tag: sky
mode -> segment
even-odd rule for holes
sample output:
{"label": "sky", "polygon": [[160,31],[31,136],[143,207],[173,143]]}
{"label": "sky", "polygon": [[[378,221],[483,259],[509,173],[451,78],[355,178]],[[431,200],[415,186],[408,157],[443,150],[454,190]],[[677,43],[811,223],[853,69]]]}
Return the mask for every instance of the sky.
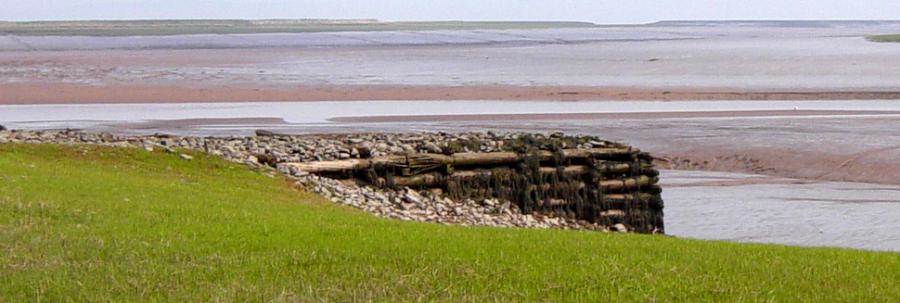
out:
{"label": "sky", "polygon": [[0,20],[15,21],[44,20],[129,19],[217,19],[314,18],[337,19],[372,18],[389,21],[440,20],[498,20],[585,21],[604,24],[643,23],[665,20],[736,20],[761,19],[766,20],[805,19],[858,19],[863,20],[886,19],[900,19],[900,0],[368,0],[217,0],[34,0],[0,0]]}

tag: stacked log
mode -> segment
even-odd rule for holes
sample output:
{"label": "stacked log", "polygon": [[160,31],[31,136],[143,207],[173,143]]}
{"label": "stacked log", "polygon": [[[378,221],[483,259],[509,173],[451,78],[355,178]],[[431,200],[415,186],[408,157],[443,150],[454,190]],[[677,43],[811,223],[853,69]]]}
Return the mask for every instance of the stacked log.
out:
{"label": "stacked log", "polygon": [[644,233],[663,233],[661,188],[657,185],[659,172],[652,166],[652,157],[626,145],[602,148],[562,149],[549,150],[538,148],[520,151],[481,153],[468,152],[447,154],[427,153],[415,153],[363,159],[353,159],[285,164],[292,169],[333,178],[345,178],[382,188],[408,188],[437,191],[457,201],[467,200],[499,199],[512,202],[524,213],[534,212],[574,218],[610,226],[622,224],[632,231]]}

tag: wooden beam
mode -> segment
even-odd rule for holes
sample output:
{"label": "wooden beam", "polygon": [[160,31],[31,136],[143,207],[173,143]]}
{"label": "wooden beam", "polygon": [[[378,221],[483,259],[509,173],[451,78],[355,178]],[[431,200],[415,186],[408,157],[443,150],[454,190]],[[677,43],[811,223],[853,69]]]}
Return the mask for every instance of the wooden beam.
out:
{"label": "wooden beam", "polygon": [[[394,185],[402,187],[425,188],[443,186],[442,182],[451,179],[458,179],[475,178],[481,176],[490,176],[496,171],[502,171],[508,173],[514,173],[512,169],[505,168],[503,169],[481,170],[464,170],[454,171],[451,175],[447,176],[439,172],[422,174],[405,177],[393,177],[392,181]],[[601,165],[596,170],[602,174],[624,174],[632,171],[632,165],[628,163],[614,162]],[[567,166],[562,169],[562,175],[569,177],[573,177],[587,174],[591,169],[586,166]],[[651,168],[646,168],[639,171],[639,173],[646,173],[651,176],[636,180],[639,184],[648,182],[650,178],[654,177],[659,173]],[[556,168],[548,167],[541,167],[539,170],[542,175],[556,174],[560,171]],[[601,181],[601,186],[607,186],[611,188],[618,188],[617,180],[608,180],[612,182],[602,183]],[[630,181],[624,180],[626,187],[632,186]]]}
{"label": "wooden beam", "polygon": [[[279,164],[289,168],[314,174],[337,173],[359,170],[377,166],[388,166],[411,167],[429,165],[481,166],[513,164],[523,161],[526,155],[513,152],[495,152],[491,153],[458,153],[450,155],[434,154],[424,154],[394,155],[369,159],[355,159],[328,161],[322,161],[291,163],[283,163]],[[594,149],[567,149],[561,151],[562,156],[567,159],[598,158],[611,158],[638,154],[639,150],[632,148],[596,148]],[[548,161],[554,158],[555,154],[549,151],[540,151],[536,153],[540,161]]]}

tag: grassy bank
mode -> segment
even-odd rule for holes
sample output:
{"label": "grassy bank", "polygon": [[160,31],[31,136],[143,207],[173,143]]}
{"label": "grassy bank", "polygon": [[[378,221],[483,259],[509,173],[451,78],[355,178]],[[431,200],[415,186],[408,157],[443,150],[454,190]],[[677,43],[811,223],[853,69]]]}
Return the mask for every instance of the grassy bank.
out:
{"label": "grassy bank", "polygon": [[483,29],[525,29],[591,27],[596,25],[585,22],[495,22],[485,21],[481,22],[451,21],[419,22],[380,22],[373,20],[124,20],[122,21],[43,21],[21,22],[0,22],[0,35],[41,36],[144,36],[203,34],[282,33],[364,31],[450,30]]}
{"label": "grassy bank", "polygon": [[868,36],[867,39],[874,42],[900,42],[900,34],[896,34],[894,35],[880,35]]}
{"label": "grassy bank", "polygon": [[900,300],[900,254],[686,240],[660,236],[608,234],[589,232],[458,227],[383,220],[293,189],[286,181],[200,155],[190,162],[169,154],[109,148],[18,145],[0,145],[0,301],[130,301],[134,300],[169,301],[362,301],[366,300],[519,301],[699,301],[895,301]]}

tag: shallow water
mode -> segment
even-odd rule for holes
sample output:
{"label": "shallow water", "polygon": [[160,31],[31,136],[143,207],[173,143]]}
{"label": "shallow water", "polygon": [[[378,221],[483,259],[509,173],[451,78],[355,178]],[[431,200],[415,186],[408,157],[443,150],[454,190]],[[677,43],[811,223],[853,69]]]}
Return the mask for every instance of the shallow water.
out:
{"label": "shallow water", "polygon": [[[799,180],[781,179],[756,175],[714,172],[662,171],[661,176],[665,206],[665,222],[667,234],[683,237],[748,242],[771,243],[808,246],[831,246],[878,250],[900,251],[900,187],[857,183],[833,182],[821,182],[798,184]],[[773,183],[769,184],[740,184],[754,181]]]}
{"label": "shallow water", "polygon": [[[779,110],[861,110],[900,111],[900,103],[893,101],[704,101],[582,101],[576,102],[554,101],[364,101],[280,102],[148,104],[74,104],[52,105],[0,105],[0,124],[15,128],[43,129],[48,128],[85,128],[97,130],[127,132],[166,132],[200,134],[247,134],[254,128],[269,128],[281,131],[306,132],[315,127],[332,127],[337,129],[354,123],[330,123],[329,119],[340,117],[402,115],[516,114],[546,113],[601,113],[634,112],[712,111]],[[284,123],[274,124],[268,119],[264,123],[233,125],[214,120],[209,122],[199,121],[191,125],[161,123],[151,128],[129,129],[127,124],[160,120],[203,119],[231,119],[236,118],[283,118]],[[392,124],[369,124],[377,130],[380,125],[386,128],[396,128]],[[746,117],[740,119],[772,119],[772,117]],[[705,118],[716,120],[721,120],[730,118]]]}

